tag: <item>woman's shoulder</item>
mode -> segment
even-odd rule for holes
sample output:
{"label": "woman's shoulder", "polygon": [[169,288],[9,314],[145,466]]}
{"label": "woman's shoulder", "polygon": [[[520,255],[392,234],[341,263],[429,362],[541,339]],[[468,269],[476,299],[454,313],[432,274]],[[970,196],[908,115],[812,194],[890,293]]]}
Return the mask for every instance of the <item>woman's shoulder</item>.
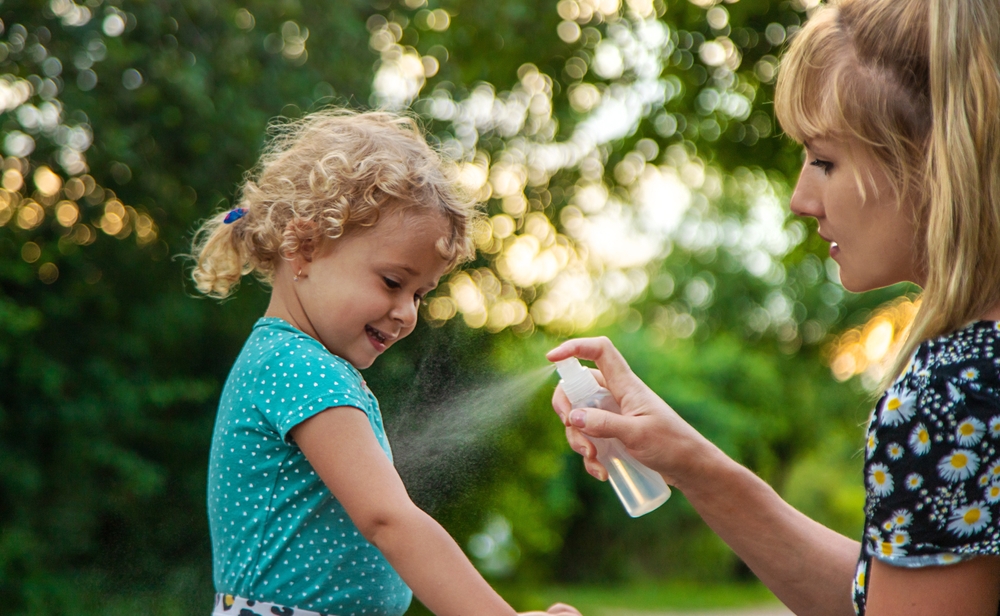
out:
{"label": "woman's shoulder", "polygon": [[1000,321],[976,321],[954,332],[922,342],[903,377],[933,386],[948,382],[977,384],[1000,388]]}

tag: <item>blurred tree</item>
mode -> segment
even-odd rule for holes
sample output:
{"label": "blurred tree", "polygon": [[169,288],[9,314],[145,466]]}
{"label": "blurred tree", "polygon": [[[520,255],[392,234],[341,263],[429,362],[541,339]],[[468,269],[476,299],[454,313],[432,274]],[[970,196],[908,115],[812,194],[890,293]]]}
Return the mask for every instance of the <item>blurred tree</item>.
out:
{"label": "blurred tree", "polygon": [[[830,332],[863,322],[869,310],[901,290],[861,298],[844,296],[824,247],[802,222],[786,222],[785,202],[801,159],[797,148],[777,136],[769,106],[778,50],[817,1],[562,0],[558,3],[395,0],[304,2],[6,0],[0,7],[0,137],[3,153],[0,219],[0,589],[5,613],[191,613],[210,601],[204,474],[216,400],[230,365],[267,296],[254,282],[223,305],[191,298],[181,258],[198,220],[227,205],[242,173],[254,164],[271,117],[294,117],[324,104],[410,108],[425,120],[432,140],[459,164],[461,182],[488,203],[489,223],[476,231],[481,260],[451,277],[425,309],[429,322],[367,373],[397,436],[406,437],[431,399],[445,399],[442,383],[457,391],[536,364],[550,337],[598,329],[612,334],[643,376],[701,429],[780,487],[788,477],[805,504],[830,501],[807,484],[820,446],[850,440],[864,390],[835,386],[819,357]],[[626,525],[609,489],[580,474],[547,407],[546,392],[469,446],[452,447],[403,479],[435,488],[414,495],[441,518],[487,573],[510,584],[535,582],[555,573],[577,579],[717,572],[733,557],[701,529],[680,498],[649,517]],[[830,467],[853,470],[849,447]],[[832,522],[846,528],[855,523],[848,509]]]}

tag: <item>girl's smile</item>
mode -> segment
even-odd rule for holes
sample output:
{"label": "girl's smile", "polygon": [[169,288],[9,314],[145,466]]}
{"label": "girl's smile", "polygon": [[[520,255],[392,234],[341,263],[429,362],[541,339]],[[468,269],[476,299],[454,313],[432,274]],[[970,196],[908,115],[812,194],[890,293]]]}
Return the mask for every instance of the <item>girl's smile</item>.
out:
{"label": "girl's smile", "polygon": [[331,352],[347,360],[358,369],[368,368],[381,353],[412,332],[417,322],[419,304],[427,293],[434,289],[449,264],[439,253],[436,245],[447,232],[447,222],[440,216],[408,214],[404,212],[386,216],[372,228],[355,230],[335,240],[325,240],[310,261],[298,256],[279,265],[268,315],[282,318],[319,341]]}

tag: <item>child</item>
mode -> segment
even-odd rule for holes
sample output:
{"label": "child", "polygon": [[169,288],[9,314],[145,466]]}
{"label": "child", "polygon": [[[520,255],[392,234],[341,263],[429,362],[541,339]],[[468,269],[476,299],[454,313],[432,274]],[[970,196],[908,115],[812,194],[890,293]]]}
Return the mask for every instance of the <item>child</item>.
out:
{"label": "child", "polygon": [[[208,221],[196,236],[194,281],[201,292],[216,298],[228,297],[244,274],[252,273],[273,288],[269,307],[254,328],[230,374],[221,398],[211,449],[208,496],[216,591],[215,614],[398,615],[405,613],[413,593],[436,615],[514,614],[514,610],[489,587],[443,528],[411,502],[393,464],[378,405],[358,370],[369,367],[379,355],[415,329],[420,301],[449,269],[474,255],[469,233],[476,208],[456,193],[449,175],[412,120],[384,113],[325,111],[281,127],[243,186],[239,207]],[[580,614],[570,606],[556,605],[548,613]]]}

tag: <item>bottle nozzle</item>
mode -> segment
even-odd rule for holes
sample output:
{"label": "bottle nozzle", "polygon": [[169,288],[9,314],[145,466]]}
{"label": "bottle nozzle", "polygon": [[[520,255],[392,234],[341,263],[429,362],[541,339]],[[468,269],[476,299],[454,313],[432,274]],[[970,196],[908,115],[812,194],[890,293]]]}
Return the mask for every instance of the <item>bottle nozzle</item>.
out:
{"label": "bottle nozzle", "polygon": [[577,358],[572,357],[556,362],[556,368],[561,378],[564,391],[572,404],[576,405],[581,403],[590,396],[598,392],[601,388],[589,369],[582,365]]}

